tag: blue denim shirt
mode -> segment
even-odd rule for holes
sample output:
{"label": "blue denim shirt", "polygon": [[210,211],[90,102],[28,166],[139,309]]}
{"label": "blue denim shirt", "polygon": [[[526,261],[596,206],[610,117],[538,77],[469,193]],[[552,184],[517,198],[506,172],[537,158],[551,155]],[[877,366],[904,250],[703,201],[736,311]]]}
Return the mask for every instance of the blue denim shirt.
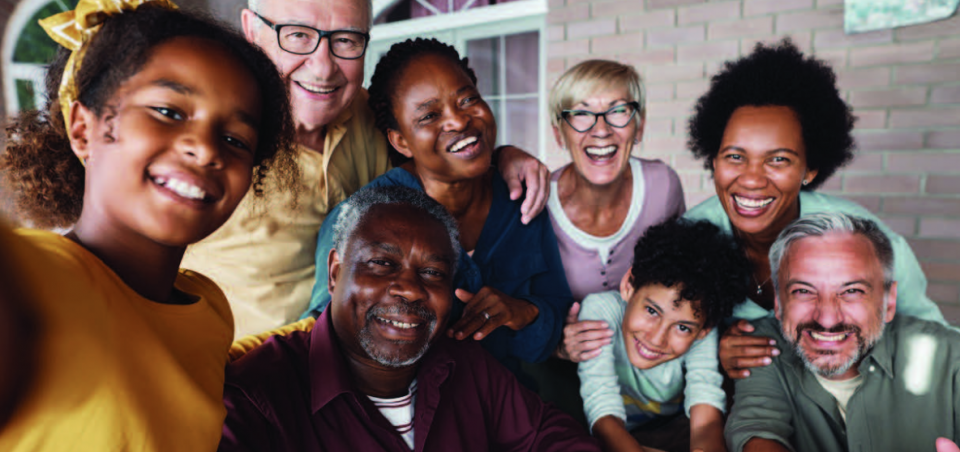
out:
{"label": "blue denim shirt", "polygon": [[[521,223],[520,202],[509,200],[509,189],[498,172],[493,172],[492,181],[493,198],[488,215],[472,257],[461,249],[455,286],[475,294],[484,286],[495,288],[510,296],[530,302],[540,310],[536,320],[517,332],[502,326],[480,342],[498,361],[517,374],[519,370],[519,361],[536,362],[544,360],[553,352],[561,337],[564,318],[573,300],[565,275],[553,229],[546,214],[539,215],[526,226]],[[342,210],[340,204],[328,214],[319,232],[317,245],[315,283],[308,309],[301,318],[309,316],[317,317],[329,303],[327,260],[333,242],[333,227]],[[396,168],[372,181],[369,186],[401,186],[424,190],[418,180],[404,169]],[[462,313],[463,303],[455,302],[450,322],[459,318]]]}

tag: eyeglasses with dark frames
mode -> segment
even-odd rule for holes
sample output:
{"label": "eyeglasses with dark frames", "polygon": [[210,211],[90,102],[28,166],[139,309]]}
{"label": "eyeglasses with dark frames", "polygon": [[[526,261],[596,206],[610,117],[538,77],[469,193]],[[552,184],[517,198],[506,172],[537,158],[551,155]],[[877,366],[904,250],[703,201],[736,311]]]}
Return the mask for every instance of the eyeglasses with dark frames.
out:
{"label": "eyeglasses with dark frames", "polygon": [[608,125],[615,128],[621,128],[626,127],[637,113],[640,107],[639,102],[633,101],[626,103],[617,105],[601,113],[597,113],[586,110],[562,110],[561,116],[569,126],[576,131],[582,133],[589,131],[597,122],[599,117],[603,117]]}
{"label": "eyeglasses with dark frames", "polygon": [[281,49],[287,52],[299,55],[305,55],[313,53],[318,47],[320,42],[324,37],[328,37],[329,50],[335,56],[342,59],[352,60],[362,58],[370,38],[369,33],[349,30],[342,30],[324,31],[303,25],[291,24],[275,24],[254,11],[255,15],[267,25],[276,31],[278,43]]}

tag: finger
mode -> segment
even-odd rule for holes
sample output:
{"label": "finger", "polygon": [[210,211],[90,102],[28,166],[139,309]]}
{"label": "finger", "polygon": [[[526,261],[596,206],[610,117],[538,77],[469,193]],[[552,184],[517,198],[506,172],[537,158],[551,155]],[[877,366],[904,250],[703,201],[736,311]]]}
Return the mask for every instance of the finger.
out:
{"label": "finger", "polygon": [[455,296],[459,299],[464,303],[470,303],[475,296],[475,295],[463,289],[459,288],[455,290]]}
{"label": "finger", "polygon": [[609,335],[612,335],[612,331],[606,322],[602,321],[583,321],[581,322],[572,323],[564,327],[564,333],[566,337],[571,337],[589,332],[602,332]]}
{"label": "finger", "polygon": [[[518,173],[518,177],[503,177],[508,185],[509,191],[509,196],[511,200],[516,200],[520,197],[523,192],[522,177],[522,173]],[[521,206],[521,213],[523,210]]]}
{"label": "finger", "polygon": [[936,452],[960,452],[960,447],[954,442],[948,438],[942,437],[936,439]]}
{"label": "finger", "polygon": [[739,347],[734,350],[735,354],[734,358],[736,359],[743,358],[771,357],[780,355],[780,350],[774,347],[758,346],[748,346],[746,347]]}
{"label": "finger", "polygon": [[570,307],[564,323],[567,325],[576,323],[577,322],[580,309],[580,302],[574,302]]}
{"label": "finger", "polygon": [[532,215],[539,193],[542,188],[537,173],[539,167],[533,167],[525,164],[523,178],[526,185],[526,193],[521,208],[521,223],[528,224],[535,215]]}
{"label": "finger", "polygon": [[576,355],[577,356],[572,356],[572,362],[578,362],[587,361],[591,359],[595,358],[601,354],[602,349],[597,349],[592,351],[586,352],[582,352]]}
{"label": "finger", "polygon": [[746,320],[741,320],[736,323],[736,327],[742,332],[747,333],[753,332],[755,329],[752,324],[751,324]]}
{"label": "finger", "polygon": [[506,323],[506,318],[507,316],[502,313],[501,314],[491,315],[491,317],[472,335],[474,340],[481,340],[498,328]]}
{"label": "finger", "polygon": [[746,347],[753,347],[774,346],[776,345],[776,341],[770,338],[758,336],[731,336],[733,337],[726,338],[721,341],[721,347],[736,349]]}
{"label": "finger", "polygon": [[746,378],[750,376],[750,371],[745,369],[735,369],[729,372],[728,371],[728,376],[732,379],[736,380]]}
{"label": "finger", "polygon": [[491,297],[488,289],[486,286],[473,296],[467,304],[461,317],[451,328],[453,337],[459,340],[469,337],[482,327],[494,314],[495,311],[491,309],[496,297]]}
{"label": "finger", "polygon": [[611,343],[613,339],[609,338],[601,339],[581,342],[576,345],[573,349],[573,353],[569,353],[572,355],[577,354],[590,353],[594,352]]}
{"label": "finger", "polygon": [[531,219],[536,217],[545,208],[549,198],[550,187],[549,180],[550,173],[548,168],[544,165],[540,165],[539,178],[540,184],[540,188],[537,193],[537,199],[533,211],[529,213]]}
{"label": "finger", "polygon": [[450,335],[457,340],[461,340],[470,336],[481,328],[487,321],[486,316],[485,317],[482,312],[471,315],[465,314],[451,329]]}
{"label": "finger", "polygon": [[567,337],[563,340],[573,343],[579,343],[589,341],[609,339],[614,335],[611,329],[593,329],[595,330],[584,331]]}
{"label": "finger", "polygon": [[748,358],[744,357],[735,359],[734,368],[739,369],[748,369],[758,367],[762,367],[771,364],[772,358],[768,356],[764,356],[762,357],[752,357]]}

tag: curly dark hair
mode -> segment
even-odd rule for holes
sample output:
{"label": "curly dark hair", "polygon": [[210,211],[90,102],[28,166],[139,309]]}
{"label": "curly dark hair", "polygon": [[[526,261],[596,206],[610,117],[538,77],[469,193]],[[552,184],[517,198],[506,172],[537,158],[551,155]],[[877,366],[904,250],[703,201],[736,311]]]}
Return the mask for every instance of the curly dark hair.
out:
{"label": "curly dark hair", "polygon": [[712,77],[710,88],[697,102],[694,115],[688,120],[689,136],[688,145],[696,157],[705,159],[705,167],[712,171],[714,158],[718,155],[727,122],[736,109],[743,106],[788,106],[798,115],[806,151],[807,167],[818,171],[817,177],[802,189],[814,190],[853,158],[855,143],[851,133],[855,120],[850,107],[843,100],[836,86],[836,76],[828,63],[811,57],[805,57],[789,38],[769,46],[758,43],[751,54],[726,64],[720,72]]}
{"label": "curly dark hair", "polygon": [[[146,4],[136,10],[109,18],[89,44],[76,79],[79,102],[99,116],[104,114],[106,105],[121,85],[140,70],[149,59],[153,48],[175,37],[203,38],[218,43],[247,67],[260,88],[262,113],[254,162],[253,188],[256,195],[262,195],[262,183],[269,169],[285,189],[298,190],[299,170],[294,159],[294,131],[286,86],[269,58],[235,31],[209,17],[193,12],[173,11]],[[79,218],[83,199],[85,170],[73,152],[66,132],[58,94],[62,76],[70,52],[62,47],[48,69],[45,82],[48,101],[43,111],[26,111],[7,125],[5,151],[0,157],[0,170],[5,172],[15,195],[17,212],[37,227],[69,227]]]}
{"label": "curly dark hair", "polygon": [[698,316],[703,316],[705,328],[715,327],[722,319],[731,316],[734,306],[748,298],[752,266],[742,250],[729,235],[723,233],[718,227],[707,221],[694,222],[683,218],[673,218],[650,227],[638,241],[634,249],[634,260],[631,270],[632,284],[635,289],[651,284],[660,284],[666,287],[680,286],[680,295],[683,300],[698,301],[693,307]]}
{"label": "curly dark hair", "polygon": [[[399,125],[393,111],[394,94],[396,84],[406,67],[417,57],[428,54],[441,56],[457,64],[467,75],[475,86],[478,80],[475,73],[469,66],[467,57],[461,58],[456,49],[433,38],[428,39],[416,38],[392,45],[388,52],[380,59],[371,78],[371,82],[368,91],[368,104],[375,115],[375,126],[386,136],[388,130],[399,130]],[[409,160],[393,148],[388,142],[389,155],[394,166],[398,166]]]}

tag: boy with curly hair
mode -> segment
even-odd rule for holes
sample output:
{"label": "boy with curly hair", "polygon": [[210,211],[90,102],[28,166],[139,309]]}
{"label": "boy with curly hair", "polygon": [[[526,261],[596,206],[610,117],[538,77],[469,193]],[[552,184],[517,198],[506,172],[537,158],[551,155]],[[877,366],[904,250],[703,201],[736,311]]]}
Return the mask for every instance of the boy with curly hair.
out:
{"label": "boy with curly hair", "polygon": [[643,450],[640,445],[669,450],[723,450],[723,416],[726,400],[718,367],[716,326],[732,312],[734,305],[743,300],[749,287],[750,263],[732,240],[711,223],[672,219],[650,228],[636,244],[632,269],[621,279],[620,290],[589,295],[583,302],[580,319],[605,321],[614,332],[612,343],[602,347],[600,356],[580,363],[578,370],[585,413],[593,434],[599,438],[607,451]]}

